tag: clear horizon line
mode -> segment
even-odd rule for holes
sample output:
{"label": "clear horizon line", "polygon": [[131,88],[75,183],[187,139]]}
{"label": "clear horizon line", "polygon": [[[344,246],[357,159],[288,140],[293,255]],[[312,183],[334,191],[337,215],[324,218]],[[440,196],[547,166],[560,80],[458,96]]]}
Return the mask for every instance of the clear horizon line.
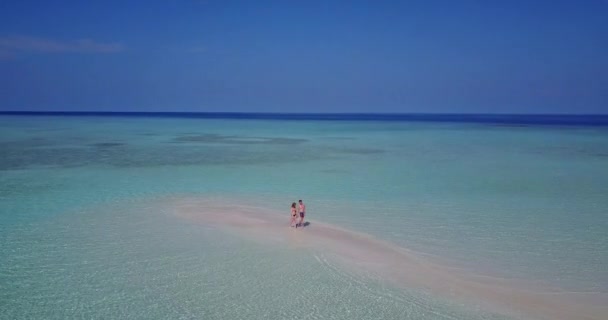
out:
{"label": "clear horizon line", "polygon": [[80,114],[84,115],[89,114],[159,114],[205,114],[228,115],[232,114],[237,115],[242,114],[265,115],[345,115],[371,115],[388,116],[392,115],[401,116],[414,116],[418,115],[425,116],[516,116],[593,116],[608,117],[608,113],[510,113],[468,112],[281,112],[259,111],[92,111],[94,110],[82,111],[50,110],[46,111],[40,110],[36,111],[30,110],[0,110],[0,114],[8,115],[9,114]]}

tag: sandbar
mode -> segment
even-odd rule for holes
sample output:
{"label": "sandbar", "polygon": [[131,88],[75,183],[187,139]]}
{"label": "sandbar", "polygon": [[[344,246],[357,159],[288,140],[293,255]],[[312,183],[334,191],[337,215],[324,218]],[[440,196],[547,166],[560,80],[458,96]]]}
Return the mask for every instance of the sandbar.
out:
{"label": "sandbar", "polygon": [[282,214],[274,210],[250,204],[242,200],[191,197],[171,199],[168,204],[171,212],[180,218],[199,224],[215,227],[263,243],[279,243],[301,248],[309,248],[312,252],[319,251],[326,252],[345,268],[377,275],[381,279],[396,286],[424,290],[439,296],[492,307],[492,311],[517,317],[564,320],[579,319],[591,320],[608,319],[608,311],[605,294],[568,292],[554,288],[538,288],[518,285],[515,281],[489,277],[481,277],[456,271],[452,268],[429,260],[419,254],[397,245],[374,237],[370,235],[314,220],[307,227],[297,229],[289,227],[288,214]]}

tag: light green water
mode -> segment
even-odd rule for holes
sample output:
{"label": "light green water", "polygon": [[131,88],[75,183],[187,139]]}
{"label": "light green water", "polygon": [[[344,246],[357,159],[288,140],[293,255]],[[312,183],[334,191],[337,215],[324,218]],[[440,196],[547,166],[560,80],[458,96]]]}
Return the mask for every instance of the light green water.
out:
{"label": "light green water", "polygon": [[273,210],[283,210],[287,220],[289,203],[304,198],[311,219],[353,229],[408,248],[424,256],[474,273],[527,281],[571,291],[608,293],[608,165],[608,131],[600,128],[498,127],[485,125],[390,122],[295,121],[115,118],[4,117],[0,120],[0,318],[69,318],[342,319],[500,319],[504,317],[481,308],[380,281],[373,275],[354,274],[333,263],[330,258],[293,250],[287,246],[264,246],[218,230],[179,219],[150,204],[156,199],[171,196],[216,196],[255,199]]}

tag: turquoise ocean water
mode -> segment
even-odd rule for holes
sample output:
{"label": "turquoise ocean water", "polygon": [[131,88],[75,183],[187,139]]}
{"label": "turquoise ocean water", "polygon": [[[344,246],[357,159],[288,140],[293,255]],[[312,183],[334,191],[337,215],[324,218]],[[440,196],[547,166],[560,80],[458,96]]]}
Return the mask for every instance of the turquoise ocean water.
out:
{"label": "turquoise ocean water", "polygon": [[388,241],[458,271],[543,288],[593,295],[596,300],[608,295],[608,132],[607,126],[514,125],[458,122],[346,121],[118,117],[0,116],[0,319],[132,318],[155,319],[486,319],[528,318],[524,315],[505,315],[415,289],[399,286],[346,269],[322,256],[284,246],[263,245],[221,230],[170,216],[158,204],[159,199],[186,197],[219,197],[253,202],[284,213],[287,222],[291,202],[304,198],[310,220],[336,225]]}

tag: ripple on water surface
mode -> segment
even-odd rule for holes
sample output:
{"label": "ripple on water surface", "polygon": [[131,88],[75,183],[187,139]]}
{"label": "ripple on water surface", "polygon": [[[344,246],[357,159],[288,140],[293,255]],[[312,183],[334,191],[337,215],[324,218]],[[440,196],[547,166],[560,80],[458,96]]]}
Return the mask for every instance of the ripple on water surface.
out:
{"label": "ripple on water surface", "polygon": [[378,279],[374,273],[358,272],[344,268],[328,253],[287,243],[264,243],[237,236],[232,232],[178,218],[160,206],[149,201],[133,201],[66,214],[37,224],[23,224],[2,236],[0,279],[4,289],[0,292],[0,319],[32,318],[61,319],[77,317],[96,318],[181,318],[244,319],[258,318],[277,319],[364,319],[369,318],[408,319],[501,319],[505,317],[452,303],[420,291],[398,288]]}

